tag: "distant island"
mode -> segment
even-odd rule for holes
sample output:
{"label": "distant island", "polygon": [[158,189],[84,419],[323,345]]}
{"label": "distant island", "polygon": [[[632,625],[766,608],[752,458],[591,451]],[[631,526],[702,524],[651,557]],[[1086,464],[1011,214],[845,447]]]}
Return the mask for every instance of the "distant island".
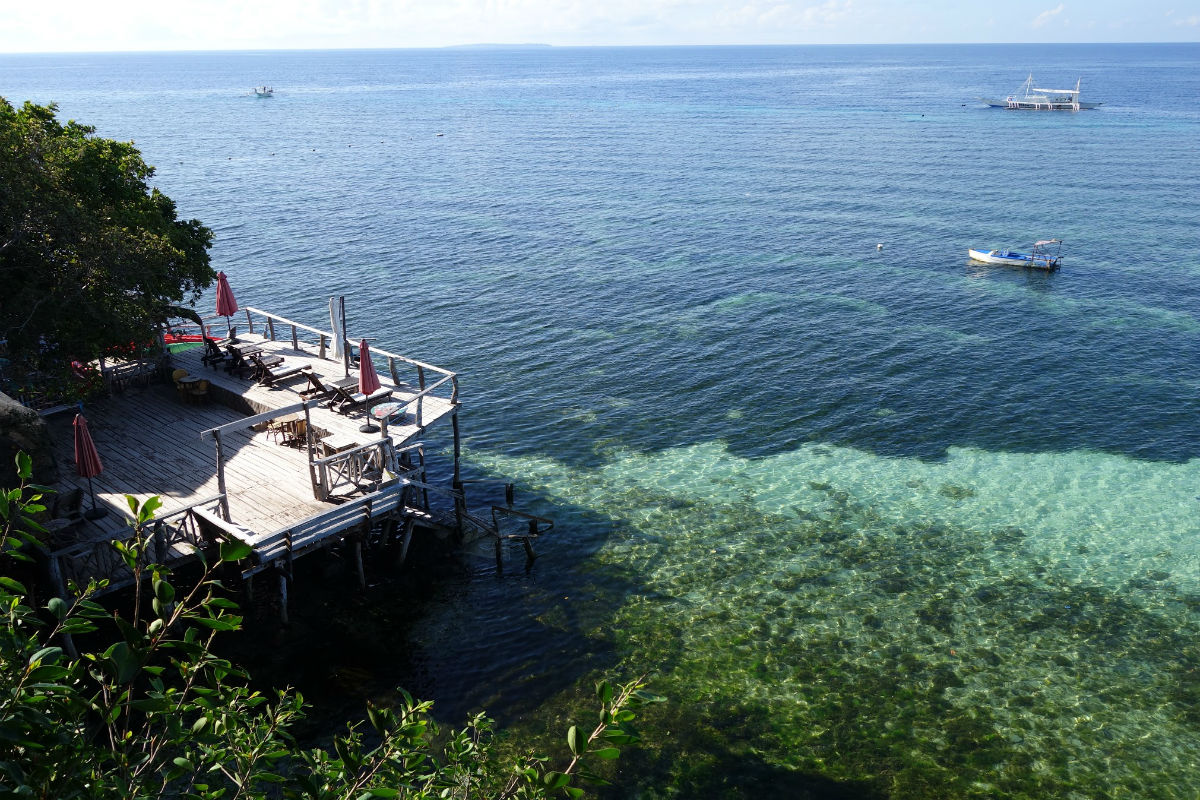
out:
{"label": "distant island", "polygon": [[552,48],[553,45],[541,43],[517,43],[513,44],[499,43],[477,43],[473,44],[451,45],[443,49],[466,49],[489,50],[506,50]]}

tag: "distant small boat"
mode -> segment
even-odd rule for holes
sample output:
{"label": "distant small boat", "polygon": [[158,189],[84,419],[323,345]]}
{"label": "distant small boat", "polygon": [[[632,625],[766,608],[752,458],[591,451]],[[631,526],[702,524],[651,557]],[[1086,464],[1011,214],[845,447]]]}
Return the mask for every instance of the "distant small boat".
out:
{"label": "distant small boat", "polygon": [[272,97],[274,91],[272,87],[265,85],[253,88],[253,93],[258,97]]}
{"label": "distant small boat", "polygon": [[[1061,250],[1062,240],[1056,239],[1035,241],[1031,253],[1023,253],[1006,249],[985,251],[969,249],[968,254],[971,259],[983,263],[1028,267],[1046,270],[1057,270],[1061,264]],[[1049,253],[1049,248],[1057,245],[1053,254]]]}
{"label": "distant small boat", "polygon": [[1055,110],[1076,111],[1096,108],[1103,104],[1098,102],[1084,102],[1079,99],[1081,79],[1078,80],[1074,89],[1047,89],[1034,87],[1032,72],[1018,91],[1002,100],[991,98],[979,98],[980,101],[990,106],[1018,110]]}

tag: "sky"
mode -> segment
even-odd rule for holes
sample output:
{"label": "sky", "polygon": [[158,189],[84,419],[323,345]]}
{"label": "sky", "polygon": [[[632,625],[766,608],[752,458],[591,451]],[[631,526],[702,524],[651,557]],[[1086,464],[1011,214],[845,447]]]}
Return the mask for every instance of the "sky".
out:
{"label": "sky", "polygon": [[1200,42],[1200,0],[909,0],[458,0],[94,0],[0,0],[0,53],[54,52],[438,47],[486,43],[533,43],[563,46],[604,45],[791,44],[1031,42]]}

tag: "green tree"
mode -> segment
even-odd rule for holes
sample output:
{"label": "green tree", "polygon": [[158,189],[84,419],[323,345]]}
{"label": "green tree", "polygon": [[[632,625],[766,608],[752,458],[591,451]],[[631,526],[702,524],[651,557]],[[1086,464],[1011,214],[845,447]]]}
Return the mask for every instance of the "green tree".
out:
{"label": "green tree", "polygon": [[56,117],[57,106],[26,103],[18,109],[0,97],[0,303],[0,339],[6,339],[11,359],[32,364],[42,361],[48,350],[62,357],[90,360],[111,347],[147,342],[171,305],[192,303],[215,278],[207,256],[213,233],[196,220],[177,220],[174,202],[147,184],[154,172],[131,142],[119,142],[95,136],[94,128],[71,121],[63,124]]}
{"label": "green tree", "polygon": [[[160,501],[155,497],[141,504],[130,496],[134,535],[114,545],[137,579],[132,614],[127,617],[89,600],[97,585],[77,589],[75,599],[54,598],[35,610],[25,586],[8,576],[0,576],[0,612],[6,619],[0,634],[0,797],[53,798],[300,798],[307,800],[364,800],[374,798],[489,800],[579,797],[587,786],[606,782],[588,766],[607,762],[641,738],[633,724],[638,706],[662,700],[646,692],[640,681],[620,688],[603,681],[596,687],[600,713],[590,730],[571,726],[565,738],[566,752],[557,761],[531,752],[503,754],[493,745],[491,721],[481,712],[462,729],[441,734],[431,716],[432,703],[416,701],[404,692],[393,707],[368,707],[369,732],[354,726],[334,737],[330,748],[302,749],[288,731],[304,714],[302,697],[284,690],[270,696],[248,689],[246,672],[212,652],[213,638],[240,625],[236,604],[226,597],[216,576],[218,566],[246,557],[249,547],[229,542],[192,587],[176,590],[165,567],[145,562],[147,532]],[[19,486],[0,493],[0,558],[27,559],[37,545],[43,488],[30,483],[30,458],[17,456]],[[65,634],[91,643],[77,658],[67,655],[62,645]]]}

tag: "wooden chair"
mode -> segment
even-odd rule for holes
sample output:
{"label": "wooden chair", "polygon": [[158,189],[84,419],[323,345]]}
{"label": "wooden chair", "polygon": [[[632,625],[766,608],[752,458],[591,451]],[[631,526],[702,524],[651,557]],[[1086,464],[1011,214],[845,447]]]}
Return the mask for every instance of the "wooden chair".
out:
{"label": "wooden chair", "polygon": [[255,374],[257,367],[252,363],[233,345],[228,345],[227,350],[229,361],[225,367],[226,372],[232,374],[236,373],[240,377],[246,377]]}
{"label": "wooden chair", "polygon": [[188,387],[188,393],[191,401],[198,404],[205,403],[208,401],[210,384],[208,380],[203,379]]}
{"label": "wooden chair", "polygon": [[221,349],[217,342],[205,335],[204,337],[205,353],[202,357],[202,363],[214,369],[217,364],[225,360],[228,356]]}
{"label": "wooden chair", "polygon": [[172,371],[172,378],[180,400],[185,401],[188,399],[188,388],[179,381],[189,374],[186,369],[179,368]]}

